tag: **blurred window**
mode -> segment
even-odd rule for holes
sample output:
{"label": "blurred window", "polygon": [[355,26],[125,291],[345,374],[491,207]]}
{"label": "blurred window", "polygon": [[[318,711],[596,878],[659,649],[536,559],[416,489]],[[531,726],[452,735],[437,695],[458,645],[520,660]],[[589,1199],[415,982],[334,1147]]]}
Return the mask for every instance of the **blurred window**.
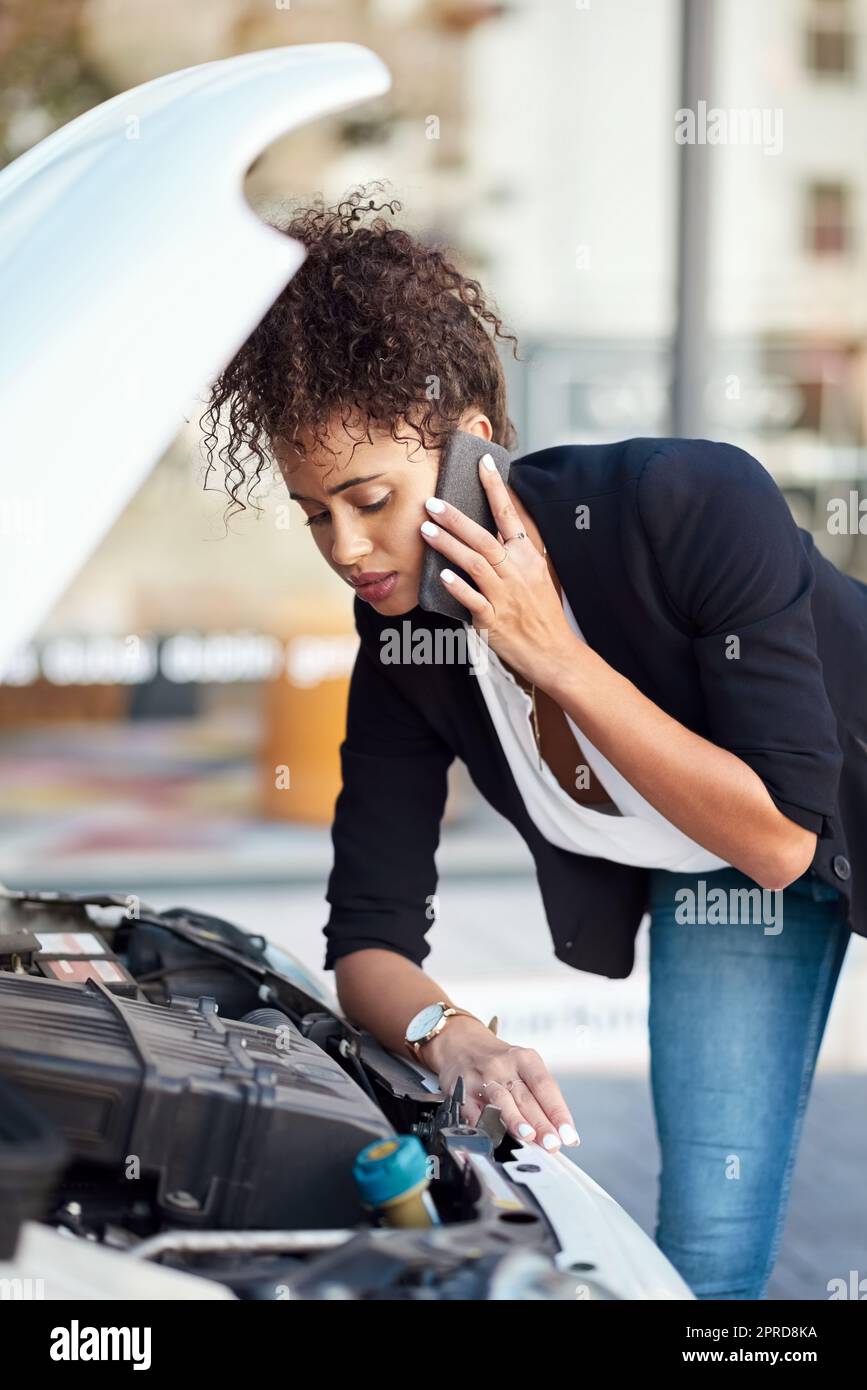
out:
{"label": "blurred window", "polygon": [[806,31],[806,66],[812,73],[851,76],[855,67],[855,39],[849,0],[810,0]]}
{"label": "blurred window", "polygon": [[814,255],[840,255],[848,253],[852,246],[850,189],[842,182],[812,182],[807,189],[807,204],[805,224],[805,241],[807,250]]}

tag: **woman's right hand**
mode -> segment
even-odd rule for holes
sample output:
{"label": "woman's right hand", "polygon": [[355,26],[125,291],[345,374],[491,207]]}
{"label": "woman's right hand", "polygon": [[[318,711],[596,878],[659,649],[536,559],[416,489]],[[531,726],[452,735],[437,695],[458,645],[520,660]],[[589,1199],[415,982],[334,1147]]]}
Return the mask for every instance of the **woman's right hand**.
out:
{"label": "woman's right hand", "polygon": [[548,1150],[581,1143],[560,1089],[536,1049],[512,1045],[494,1035],[481,1021],[461,1015],[451,1017],[441,1033],[421,1047],[421,1061],[436,1073],[443,1093],[450,1094],[458,1078],[463,1077],[465,1098],[461,1111],[462,1122],[475,1125],[486,1104],[498,1106],[507,1130],[522,1143],[538,1142]]}

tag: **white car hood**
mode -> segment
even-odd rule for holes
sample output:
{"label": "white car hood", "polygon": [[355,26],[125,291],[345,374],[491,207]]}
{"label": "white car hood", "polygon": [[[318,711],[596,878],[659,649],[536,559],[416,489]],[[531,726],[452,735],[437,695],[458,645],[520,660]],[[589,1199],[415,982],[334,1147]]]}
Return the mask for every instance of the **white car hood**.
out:
{"label": "white car hood", "polygon": [[305,258],[302,246],[262,223],[243,197],[242,180],[253,159],[276,137],[301,123],[388,91],[391,79],[382,61],[369,50],[351,43],[324,43],[246,54],[173,73],[119,95],[55,132],[0,173],[0,299],[5,327],[0,350],[0,393],[4,433],[0,470],[0,669],[30,635],[135,492],[183,423],[184,415],[246,338]]}

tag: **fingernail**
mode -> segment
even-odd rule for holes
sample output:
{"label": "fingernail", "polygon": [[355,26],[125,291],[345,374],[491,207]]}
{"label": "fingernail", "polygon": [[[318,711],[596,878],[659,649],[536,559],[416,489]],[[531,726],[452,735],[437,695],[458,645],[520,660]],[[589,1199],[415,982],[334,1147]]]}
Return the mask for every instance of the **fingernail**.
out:
{"label": "fingernail", "polygon": [[557,1136],[549,1132],[545,1134],[542,1142],[544,1147],[548,1150],[556,1149],[560,1147]]}
{"label": "fingernail", "polygon": [[518,1126],[518,1133],[523,1137],[531,1137],[535,1132],[533,1128],[530,1124],[523,1122]]}
{"label": "fingernail", "polygon": [[429,521],[426,521],[422,523],[420,528],[422,533],[431,537],[436,536],[439,532],[439,528],[433,523]]}
{"label": "fingernail", "polygon": [[448,569],[443,569],[440,574],[440,578],[447,583],[451,583],[456,579],[455,573]]}
{"label": "fingernail", "polygon": [[559,1133],[564,1144],[571,1145],[575,1145],[580,1143],[579,1136],[571,1124],[566,1123],[559,1126]]}
{"label": "fingernail", "polygon": [[490,453],[486,453],[481,456],[480,461],[483,466],[489,471],[495,471],[495,463]]}
{"label": "fingernail", "polygon": [[445,508],[445,504],[439,499],[435,497],[429,497],[425,503],[426,508],[430,511],[437,513],[443,512]]}

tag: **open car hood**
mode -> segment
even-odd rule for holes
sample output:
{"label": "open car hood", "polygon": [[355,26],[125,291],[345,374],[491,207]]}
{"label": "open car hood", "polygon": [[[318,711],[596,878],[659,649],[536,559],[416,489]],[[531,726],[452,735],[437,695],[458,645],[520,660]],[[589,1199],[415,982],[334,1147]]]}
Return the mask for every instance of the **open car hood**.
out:
{"label": "open car hood", "polygon": [[0,668],[33,631],[140,485],[183,423],[183,416],[247,337],[305,258],[303,246],[261,222],[243,196],[243,178],[252,161],[275,137],[304,122],[388,91],[391,79],[382,61],[369,50],[351,43],[325,43],[254,52],[172,73],[116,96],[55,132],[0,173],[0,290],[5,330],[0,348],[0,397],[5,430],[0,472]]}

